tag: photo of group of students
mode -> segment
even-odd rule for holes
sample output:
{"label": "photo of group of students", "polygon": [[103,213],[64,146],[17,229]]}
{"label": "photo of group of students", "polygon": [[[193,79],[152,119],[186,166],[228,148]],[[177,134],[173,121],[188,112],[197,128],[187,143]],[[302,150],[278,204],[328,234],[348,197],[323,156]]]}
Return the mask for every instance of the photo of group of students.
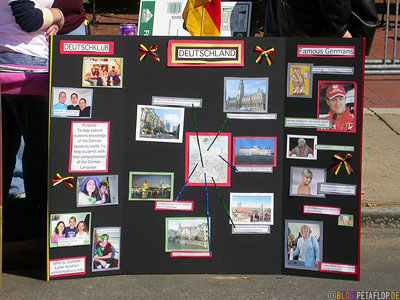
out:
{"label": "photo of group of students", "polygon": [[82,86],[85,87],[89,86],[96,87],[122,87],[122,58],[103,58],[83,57],[83,63]]}
{"label": "photo of group of students", "polygon": [[118,205],[118,175],[107,175],[104,176],[77,177],[77,207],[83,207],[97,205]]}
{"label": "photo of group of students", "polygon": [[51,229],[50,242],[50,248],[57,247],[88,245],[90,244],[90,229],[91,213],[86,213],[63,214],[51,215],[51,220],[50,225]]}
{"label": "photo of group of students", "polygon": [[91,109],[93,98],[93,89],[66,88],[54,87],[52,89],[52,102],[51,115],[52,117],[69,118],[91,118]]}

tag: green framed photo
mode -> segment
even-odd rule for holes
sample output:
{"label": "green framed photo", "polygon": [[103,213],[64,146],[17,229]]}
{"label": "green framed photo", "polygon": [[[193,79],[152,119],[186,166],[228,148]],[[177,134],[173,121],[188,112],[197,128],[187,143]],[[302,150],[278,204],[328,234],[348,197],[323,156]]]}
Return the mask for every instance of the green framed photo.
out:
{"label": "green framed photo", "polygon": [[354,225],[354,215],[344,214],[342,214],[338,216],[338,226],[342,226],[353,227]]}
{"label": "green framed photo", "polygon": [[82,87],[91,87],[95,88],[99,87],[104,88],[123,88],[123,58],[111,57],[83,57],[82,74]]}
{"label": "green framed photo", "polygon": [[51,214],[50,217],[50,222],[49,226],[50,230],[50,248],[63,247],[75,246],[90,245],[91,217],[91,212],[77,212],[75,213]]}

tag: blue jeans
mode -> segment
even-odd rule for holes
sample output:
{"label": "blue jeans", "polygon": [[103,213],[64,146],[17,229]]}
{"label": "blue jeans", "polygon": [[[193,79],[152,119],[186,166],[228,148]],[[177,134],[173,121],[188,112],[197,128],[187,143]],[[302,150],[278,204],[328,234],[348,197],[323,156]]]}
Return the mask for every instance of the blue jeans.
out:
{"label": "blue jeans", "polygon": [[83,22],[81,25],[72,31],[68,33],[64,34],[67,35],[86,35],[86,30],[85,25]]}
{"label": "blue jeans", "polygon": [[23,176],[23,171],[22,160],[24,149],[25,144],[23,139],[21,136],[21,143],[18,151],[16,157],[16,161],[15,168],[13,172],[13,175],[9,191],[9,196],[12,197],[25,193],[24,181]]}
{"label": "blue jeans", "polygon": [[0,64],[16,65],[35,66],[48,66],[48,59],[22,54],[14,52],[9,52],[0,50]]}
{"label": "blue jeans", "polygon": [[[7,199],[13,174],[16,164],[16,156],[20,147],[22,135],[25,142],[25,147],[22,159],[23,163],[23,177],[25,181],[25,191],[27,196],[37,201],[37,206],[42,209],[46,209],[47,167],[48,96],[24,95],[7,95],[3,94],[1,98],[3,121],[2,131],[3,153],[3,199]],[[47,66],[48,60],[46,59],[12,52],[0,51],[0,64],[43,66]]]}

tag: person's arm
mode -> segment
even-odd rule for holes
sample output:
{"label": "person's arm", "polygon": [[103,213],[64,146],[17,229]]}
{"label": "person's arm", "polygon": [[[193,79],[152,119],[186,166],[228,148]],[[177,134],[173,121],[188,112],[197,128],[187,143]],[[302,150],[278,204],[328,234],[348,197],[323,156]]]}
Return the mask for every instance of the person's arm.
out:
{"label": "person's arm", "polygon": [[28,32],[32,32],[40,30],[49,28],[53,24],[58,26],[58,28],[62,28],[64,22],[64,18],[63,14],[60,9],[54,8],[35,8],[35,3],[29,0],[14,0],[9,2],[9,6],[10,5],[17,24],[21,27],[21,29]]}
{"label": "person's arm", "polygon": [[318,265],[319,259],[319,251],[318,242],[315,237],[312,237],[313,241],[314,254],[315,256],[316,265]]}

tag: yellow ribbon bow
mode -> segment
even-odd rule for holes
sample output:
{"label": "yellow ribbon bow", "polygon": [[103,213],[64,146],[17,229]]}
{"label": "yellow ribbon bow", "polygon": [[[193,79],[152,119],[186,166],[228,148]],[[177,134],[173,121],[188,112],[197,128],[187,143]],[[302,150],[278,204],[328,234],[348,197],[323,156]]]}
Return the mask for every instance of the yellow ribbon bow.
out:
{"label": "yellow ribbon bow", "polygon": [[270,66],[272,65],[272,61],[269,55],[274,53],[275,51],[274,47],[273,49],[272,47],[266,50],[263,50],[260,46],[256,46],[253,50],[254,51],[260,53],[260,54],[256,60],[256,63],[261,63],[262,57],[265,56],[268,64]]}
{"label": "yellow ribbon bow", "polygon": [[57,173],[52,181],[53,182],[53,186],[55,186],[63,182],[71,189],[72,189],[74,185],[73,183],[74,177],[63,177],[58,173]]}
{"label": "yellow ribbon bow", "polygon": [[351,160],[352,156],[351,154],[347,154],[345,158],[343,158],[338,154],[336,154],[332,157],[340,162],[333,166],[332,171],[333,172],[337,175],[342,165],[344,164],[346,170],[348,175],[350,175],[352,172],[353,171],[351,167],[348,162],[349,161]]}
{"label": "yellow ribbon bow", "polygon": [[144,52],[139,55],[140,62],[141,61],[148,55],[146,54],[152,54],[150,55],[154,58],[153,59],[159,62],[160,60],[159,56],[155,53],[157,50],[158,49],[158,45],[153,45],[149,48],[151,49],[147,49],[147,47],[142,44],[140,44],[139,50]]}

